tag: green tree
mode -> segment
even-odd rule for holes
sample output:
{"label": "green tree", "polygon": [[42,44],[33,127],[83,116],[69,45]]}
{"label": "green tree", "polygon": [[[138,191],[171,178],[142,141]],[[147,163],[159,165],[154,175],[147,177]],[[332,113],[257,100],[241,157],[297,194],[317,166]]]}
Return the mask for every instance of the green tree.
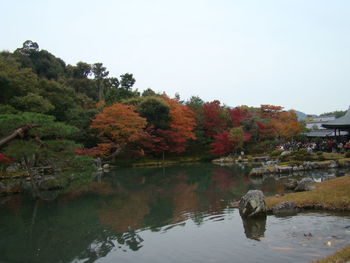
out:
{"label": "green tree", "polygon": [[20,164],[30,175],[33,183],[34,181],[34,176],[37,172],[36,168],[44,166],[50,166],[57,173],[63,169],[80,167],[81,170],[88,169],[93,160],[86,157],[74,155],[74,150],[81,146],[69,139],[73,134],[78,132],[78,129],[60,122],[56,122],[54,117],[42,114],[25,112],[16,114],[6,114],[0,115],[0,137],[4,137],[12,134],[19,127],[27,127],[22,133],[18,133],[4,144],[0,145],[6,156],[10,157]]}
{"label": "green tree", "polygon": [[20,64],[10,57],[0,56],[0,85],[1,89],[0,96],[0,103],[8,104],[11,99],[15,96],[24,96],[30,92],[34,93],[38,91],[38,85],[37,76],[33,73],[31,69],[27,68],[24,69],[20,67]]}
{"label": "green tree", "polygon": [[169,106],[162,98],[158,97],[145,97],[137,107],[137,112],[139,112],[141,117],[147,118],[147,122],[149,126],[152,125],[157,129],[167,129],[170,118],[169,114],[170,108]]}
{"label": "green tree", "polygon": [[109,74],[109,71],[107,71],[106,67],[103,66],[103,63],[94,63],[92,67],[92,72],[93,72],[96,83],[96,85],[98,92],[98,97],[99,101],[103,100],[104,99],[105,79]]}
{"label": "green tree", "polygon": [[14,97],[11,101],[11,105],[15,107],[17,109],[23,111],[33,112],[40,113],[46,113],[54,110],[54,106],[48,100],[37,94],[33,93],[29,93],[25,96],[21,97]]}
{"label": "green tree", "polygon": [[122,89],[130,90],[133,85],[134,85],[136,81],[134,77],[133,78],[133,74],[127,73],[124,74],[119,77],[121,78],[120,83]]}
{"label": "green tree", "polygon": [[150,88],[147,89],[142,92],[142,97],[152,96],[156,96],[158,94]]}

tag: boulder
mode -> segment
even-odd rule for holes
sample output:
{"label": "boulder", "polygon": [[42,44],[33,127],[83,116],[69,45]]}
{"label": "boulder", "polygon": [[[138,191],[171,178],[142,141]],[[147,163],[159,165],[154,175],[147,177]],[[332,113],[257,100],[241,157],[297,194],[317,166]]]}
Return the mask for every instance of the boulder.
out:
{"label": "boulder", "polygon": [[272,210],[274,215],[279,216],[289,216],[296,215],[298,212],[298,207],[294,204],[296,203],[290,202],[283,202],[273,207],[273,209]]}
{"label": "boulder", "polygon": [[254,168],[251,170],[249,175],[263,175],[269,173],[269,170],[268,169],[264,167],[259,167],[261,168]]}
{"label": "boulder", "polygon": [[330,168],[337,168],[338,167],[338,163],[335,161],[331,161],[331,163],[327,166]]}
{"label": "boulder", "polygon": [[315,183],[315,182],[312,178],[306,177],[299,181],[297,187],[293,190],[298,191],[309,191],[315,189],[315,187],[310,185]]}
{"label": "boulder", "polygon": [[298,181],[295,179],[288,179],[288,181],[284,183],[284,188],[287,190],[294,190],[298,185]]}
{"label": "boulder", "polygon": [[110,168],[110,165],[108,164],[103,164],[102,168],[107,170],[108,169]]}
{"label": "boulder", "polygon": [[281,153],[281,156],[287,156],[291,154],[291,151],[285,151]]}
{"label": "boulder", "polygon": [[264,194],[259,190],[250,190],[240,199],[239,206],[240,215],[244,218],[249,218],[261,216],[266,216],[266,207]]}

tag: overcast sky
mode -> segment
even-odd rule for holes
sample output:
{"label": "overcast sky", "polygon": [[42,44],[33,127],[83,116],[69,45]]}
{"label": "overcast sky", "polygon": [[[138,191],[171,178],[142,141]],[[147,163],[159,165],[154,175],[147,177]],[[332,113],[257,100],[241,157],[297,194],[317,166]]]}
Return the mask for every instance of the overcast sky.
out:
{"label": "overcast sky", "polygon": [[308,113],[318,113],[349,108],[350,102],[350,1],[346,0],[159,0],[102,0],[98,1],[82,0],[33,0],[29,1],[12,0],[1,2],[1,23],[0,50],[12,51],[21,46],[25,40],[32,40],[38,43],[40,47],[63,59],[66,63],[75,65],[79,61],[90,63],[101,62],[106,66],[112,76],[118,77],[125,72],[133,73],[136,79],[135,87],[141,91],[149,87],[160,92],[164,91],[172,97],[177,91],[183,99],[187,99],[192,95],[197,95],[207,102],[217,99],[229,106],[271,104],[283,106],[287,109],[295,109]]}

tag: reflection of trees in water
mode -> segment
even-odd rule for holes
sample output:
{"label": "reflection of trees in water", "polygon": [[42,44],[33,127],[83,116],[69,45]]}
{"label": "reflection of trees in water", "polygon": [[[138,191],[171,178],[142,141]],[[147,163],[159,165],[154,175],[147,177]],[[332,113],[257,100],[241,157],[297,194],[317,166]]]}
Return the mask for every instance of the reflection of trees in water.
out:
{"label": "reflection of trees in water", "polygon": [[[10,207],[5,218],[0,209],[0,225],[9,225],[9,235],[0,235],[0,255],[5,255],[1,252],[7,251],[7,255],[13,255],[3,258],[8,260],[21,262],[35,254],[40,247],[40,255],[32,262],[70,262],[76,259],[83,259],[90,262],[107,255],[113,250],[135,251],[141,249],[144,242],[138,231],[148,228],[153,231],[169,231],[174,227],[184,226],[186,220],[191,219],[199,226],[211,214],[222,214],[229,200],[238,197],[246,192],[250,184],[243,172],[227,167],[223,168],[210,166],[205,166],[197,170],[192,167],[188,173],[187,167],[173,168],[165,168],[165,175],[157,173],[161,170],[152,169],[146,170],[141,174],[109,176],[105,176],[101,182],[92,182],[90,187],[66,194],[50,204],[40,203],[36,209],[30,201],[17,198],[9,202]],[[264,235],[264,224],[244,223],[247,236],[254,237]],[[27,222],[32,220],[35,209],[35,223],[30,231]],[[22,250],[22,256],[18,254],[18,250]],[[24,206],[31,209],[22,209]]]}

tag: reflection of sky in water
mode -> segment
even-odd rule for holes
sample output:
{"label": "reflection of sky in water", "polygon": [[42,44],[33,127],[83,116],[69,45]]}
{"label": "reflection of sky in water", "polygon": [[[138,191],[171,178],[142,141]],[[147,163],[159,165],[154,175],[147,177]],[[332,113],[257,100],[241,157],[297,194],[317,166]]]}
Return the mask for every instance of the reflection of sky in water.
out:
{"label": "reflection of sky in water", "polygon": [[[242,221],[237,209],[230,208],[232,202],[251,189],[261,189],[267,195],[283,192],[283,182],[290,177],[286,175],[257,177],[247,177],[249,170],[243,170],[238,167],[220,167],[209,164],[194,165],[162,168],[122,169],[103,175],[102,179],[69,193],[61,194],[58,199],[50,202],[33,202],[29,196],[19,195],[1,199],[0,212],[0,261],[17,262],[172,262],[283,262],[307,262],[328,254],[350,242],[350,217],[337,217],[325,214],[303,214],[293,217],[278,218],[270,216],[262,220]],[[326,178],[335,171],[315,171],[306,175],[319,180]]]}

